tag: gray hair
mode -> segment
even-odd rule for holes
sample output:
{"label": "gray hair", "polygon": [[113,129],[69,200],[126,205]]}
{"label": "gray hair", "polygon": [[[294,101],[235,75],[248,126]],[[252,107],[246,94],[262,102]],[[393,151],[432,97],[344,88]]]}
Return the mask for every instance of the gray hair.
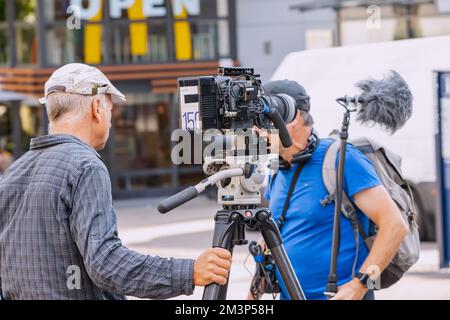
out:
{"label": "gray hair", "polygon": [[67,93],[63,92],[55,92],[48,95],[46,102],[46,109],[50,124],[57,122],[63,122],[68,121],[72,122],[80,120],[84,117],[86,113],[89,109],[94,99],[100,97],[103,101],[105,94],[93,96]]}
{"label": "gray hair", "polygon": [[314,120],[310,113],[306,111],[302,110],[299,110],[300,116],[302,117],[304,121],[304,125],[308,127],[309,127],[313,126],[314,122]]}

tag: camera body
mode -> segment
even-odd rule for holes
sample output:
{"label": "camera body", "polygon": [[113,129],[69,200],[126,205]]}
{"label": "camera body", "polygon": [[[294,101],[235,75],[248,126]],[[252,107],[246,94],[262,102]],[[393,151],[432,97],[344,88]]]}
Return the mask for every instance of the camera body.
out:
{"label": "camera body", "polygon": [[[240,168],[246,168],[250,165],[253,169],[247,175],[237,176],[222,180],[218,185],[218,202],[228,208],[232,206],[248,206],[253,208],[259,204],[261,200],[260,188],[269,169],[267,165],[273,159],[278,159],[278,142],[269,141],[268,134],[278,133],[281,143],[288,148],[292,143],[285,124],[294,120],[296,112],[296,102],[291,96],[281,94],[271,95],[265,90],[253,68],[228,67],[219,67],[218,75],[178,78],[180,118],[180,126],[183,131],[188,131],[196,137],[198,133],[203,134],[203,141],[212,142],[203,149],[202,156],[204,160],[203,167],[205,173],[212,175],[224,170]],[[268,129],[257,132],[252,130],[255,126],[261,129]]]}
{"label": "camera body", "polygon": [[230,68],[220,67],[217,76],[207,76],[179,78],[178,82],[181,128],[192,131],[196,130],[219,129],[217,130],[236,129],[243,129],[252,128],[255,124],[261,126],[260,120],[264,117],[264,100],[262,99],[263,91],[260,81],[252,68],[240,68],[236,67]]}
{"label": "camera body", "polygon": [[253,68],[228,67],[219,67],[217,76],[206,76],[179,78],[178,82],[180,117],[180,126],[182,130],[195,131],[218,130],[223,133],[236,131],[239,135],[243,131],[249,131],[255,126],[262,129],[277,130],[281,143],[286,147],[292,146],[292,142],[285,124],[292,122],[297,114],[296,102],[291,96],[284,94],[271,95],[264,89],[259,78],[254,72]]}

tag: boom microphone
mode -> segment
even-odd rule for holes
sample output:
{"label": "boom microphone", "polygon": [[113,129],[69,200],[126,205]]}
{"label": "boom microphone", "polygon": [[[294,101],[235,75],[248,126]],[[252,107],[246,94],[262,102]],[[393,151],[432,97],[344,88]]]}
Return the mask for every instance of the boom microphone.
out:
{"label": "boom microphone", "polygon": [[348,97],[338,98],[337,101],[356,103],[360,105],[357,111],[357,120],[364,124],[372,125],[377,124],[391,132],[392,135],[405,124],[412,115],[412,104],[413,96],[405,80],[395,71],[391,70],[382,80],[369,79],[360,81],[356,83],[356,87],[362,90],[362,93],[358,96],[351,98]]}

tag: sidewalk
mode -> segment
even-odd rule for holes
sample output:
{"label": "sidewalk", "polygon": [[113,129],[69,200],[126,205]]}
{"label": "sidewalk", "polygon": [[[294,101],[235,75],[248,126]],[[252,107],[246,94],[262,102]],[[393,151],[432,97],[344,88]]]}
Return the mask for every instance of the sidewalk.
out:
{"label": "sidewalk", "polygon": [[[118,211],[119,233],[125,245],[141,253],[171,257],[190,258],[195,258],[205,249],[211,245],[214,223],[213,217],[219,207],[215,202],[204,197],[200,197],[165,215],[158,214],[156,207],[159,199],[131,200],[117,202],[116,206]],[[450,269],[438,270],[438,251],[435,243],[423,243],[420,259],[403,278],[391,288],[376,292],[376,299],[396,300],[411,299],[450,299]],[[228,299],[245,299],[250,285],[254,268],[253,258],[248,257],[247,245],[234,248],[233,263],[229,281]],[[201,299],[203,289],[197,288],[193,295],[177,297],[176,299]],[[246,237],[249,241],[259,239],[261,234],[254,232],[247,232]],[[265,299],[273,299],[268,294]]]}
{"label": "sidewalk", "polygon": [[400,299],[415,300],[419,300],[450,299],[450,269],[439,269],[439,253],[436,243],[431,243],[422,243],[421,250],[421,255],[418,262],[412,267],[398,283],[390,288],[377,292],[376,299],[396,300]]}

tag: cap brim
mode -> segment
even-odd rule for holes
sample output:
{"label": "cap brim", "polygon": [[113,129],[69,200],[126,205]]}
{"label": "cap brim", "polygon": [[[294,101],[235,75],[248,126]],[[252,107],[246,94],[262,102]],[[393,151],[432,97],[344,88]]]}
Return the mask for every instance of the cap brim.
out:
{"label": "cap brim", "polygon": [[[110,93],[113,104],[125,103],[126,101],[126,99],[124,95],[116,88],[110,83],[106,92],[103,93],[108,94]],[[39,103],[44,104],[46,103],[46,97],[42,97],[38,99]],[[66,92],[69,93],[82,94],[84,93],[76,92]],[[50,91],[47,95],[52,92],[54,91]]]}
{"label": "cap brim", "polygon": [[111,94],[111,99],[113,104],[121,104],[126,103],[126,99],[124,98],[119,97],[113,94]]}
{"label": "cap brim", "polygon": [[124,103],[126,102],[126,99],[124,95],[116,88],[111,84],[110,84],[106,93],[111,94],[111,97],[113,104]]}

